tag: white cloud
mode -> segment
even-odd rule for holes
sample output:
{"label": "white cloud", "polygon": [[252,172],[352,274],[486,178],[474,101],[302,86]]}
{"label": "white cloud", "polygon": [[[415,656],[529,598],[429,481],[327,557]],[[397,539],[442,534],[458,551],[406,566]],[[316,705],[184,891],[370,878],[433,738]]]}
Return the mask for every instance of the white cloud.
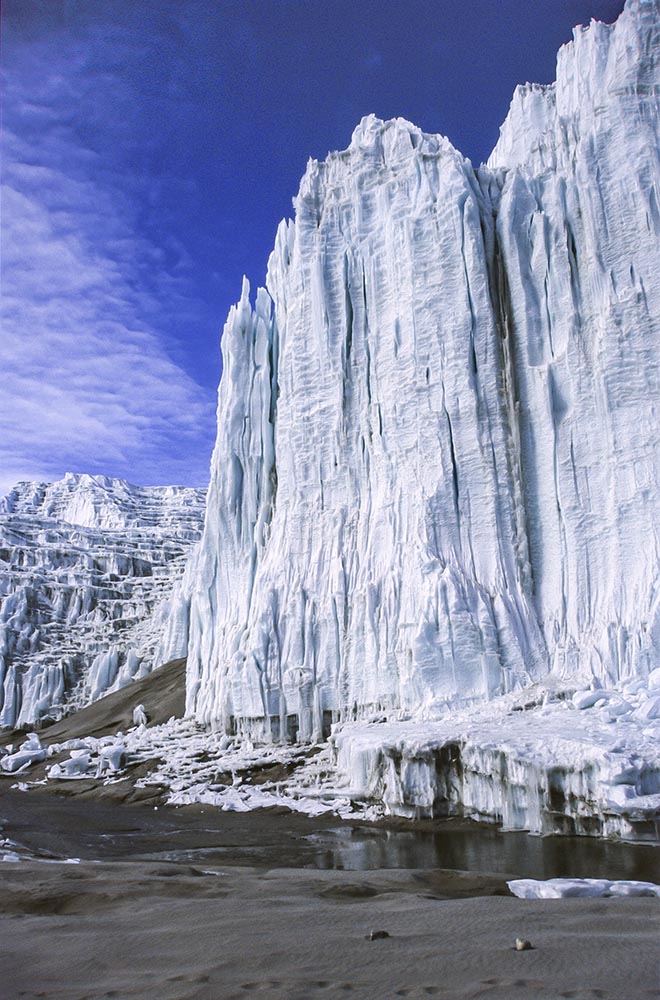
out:
{"label": "white cloud", "polygon": [[2,334],[0,338],[0,492],[20,478],[57,478],[69,469],[120,475],[138,482],[205,482],[214,418],[214,401],[173,358],[167,332],[173,313],[194,317],[195,311],[180,265],[165,266],[166,250],[144,235],[137,223],[141,207],[136,185],[112,170],[79,136],[76,99],[82,95],[89,109],[89,83],[84,74],[90,58],[75,49],[62,52],[55,41],[48,50],[52,58],[46,84],[33,76],[40,62],[29,48],[23,58],[15,58],[7,87],[2,186]]}

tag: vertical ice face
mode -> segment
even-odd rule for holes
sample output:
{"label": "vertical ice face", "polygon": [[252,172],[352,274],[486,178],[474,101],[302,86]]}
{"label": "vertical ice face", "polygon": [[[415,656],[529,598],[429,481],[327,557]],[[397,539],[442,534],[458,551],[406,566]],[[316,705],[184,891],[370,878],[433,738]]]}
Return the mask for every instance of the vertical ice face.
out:
{"label": "vertical ice face", "polygon": [[659,6],[657,0],[631,0],[615,27],[593,23],[559,52],[557,85],[519,87],[490,163],[477,172],[443,137],[427,135],[405,121],[362,120],[347,150],[309,164],[295,203],[295,221],[281,225],[269,266],[268,287],[250,310],[247,285],[225,328],[216,444],[204,535],[197,563],[189,570],[190,616],[188,708],[204,721],[234,722],[256,733],[319,735],[329,712],[347,719],[368,711],[434,713],[445,705],[492,697],[550,671],[618,681],[657,663],[660,624],[657,612],[660,428],[657,408],[660,322]]}
{"label": "vertical ice face", "polygon": [[[241,301],[230,311],[223,337],[224,370],[219,393],[217,441],[212,460],[212,468],[202,545],[187,569],[182,588],[183,615],[189,608],[191,669],[188,674],[188,705],[210,719],[216,716],[211,706],[204,708],[218,681],[223,684],[224,699],[231,699],[233,690],[240,697],[243,634],[254,602],[257,571],[268,538],[277,486],[273,431],[275,412],[277,358],[277,338],[268,294],[262,289],[258,291],[256,309],[253,313],[249,300],[249,284],[244,280]],[[258,716],[261,690],[257,682],[257,688],[246,691],[242,705],[250,705],[253,714]],[[215,664],[227,663],[221,679],[216,676]]]}
{"label": "vertical ice face", "polygon": [[656,0],[632,0],[615,25],[593,24],[575,30],[574,41],[560,51],[555,86],[519,88],[489,164],[502,190],[495,195],[497,247],[506,281],[506,318],[512,343],[519,421],[520,454],[531,571],[531,596],[549,650],[549,667],[565,675],[592,674],[609,684],[647,672],[660,661],[659,591],[660,457],[660,8]]}
{"label": "vertical ice face", "polygon": [[188,706],[203,718],[267,719],[281,735],[293,724],[302,738],[321,731],[325,712],[348,714],[374,708],[412,710],[497,694],[531,677],[543,663],[536,623],[524,595],[528,566],[524,525],[516,508],[517,452],[510,431],[505,353],[492,296],[483,227],[492,226],[471,166],[445,139],[426,135],[405,121],[382,122],[372,117],[362,121],[347,151],[309,165],[296,202],[296,221],[281,226],[269,267],[269,290],[276,308],[261,291],[252,315],[246,293],[229,318],[223,340],[225,367],[220,389],[219,431],[191,616]]}

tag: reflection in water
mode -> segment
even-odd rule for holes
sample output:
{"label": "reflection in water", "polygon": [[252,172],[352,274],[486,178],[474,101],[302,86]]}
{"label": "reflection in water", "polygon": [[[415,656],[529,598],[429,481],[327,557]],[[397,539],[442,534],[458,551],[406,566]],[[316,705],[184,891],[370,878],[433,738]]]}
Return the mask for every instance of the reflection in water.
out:
{"label": "reflection in water", "polygon": [[656,846],[616,843],[587,838],[551,837],[536,837],[523,833],[504,833],[493,827],[457,828],[448,824],[446,828],[432,832],[392,831],[364,826],[356,828],[344,827],[305,838],[317,847],[316,857],[303,862],[321,868],[356,870],[370,870],[382,868],[444,868],[478,872],[509,873],[532,878],[571,877],[600,877],[612,879],[635,879],[660,882],[660,851]]}
{"label": "reflection in water", "polygon": [[451,869],[479,873],[499,873],[533,878],[566,877],[593,877],[660,882],[660,845],[628,844],[583,837],[531,836],[523,832],[502,833],[496,826],[451,819],[404,829],[388,829],[382,826],[279,812],[232,813],[209,809],[154,809],[139,805],[124,809],[107,803],[5,791],[1,797],[1,833],[30,855],[98,860],[169,860],[192,864],[243,864],[256,867],[367,870],[395,868],[422,869]]}
{"label": "reflection in water", "polygon": [[554,877],[596,877],[613,879],[633,879],[660,883],[660,848],[650,845],[617,843],[588,838],[550,837],[534,837],[522,832],[503,833],[493,826],[458,827],[450,823],[433,832],[388,830],[369,826],[343,826],[301,837],[294,837],[286,844],[248,844],[167,850],[141,855],[145,858],[197,864],[203,862],[220,864],[230,860],[248,865],[361,871],[398,868],[415,869],[451,869],[479,873],[496,873],[542,879]]}

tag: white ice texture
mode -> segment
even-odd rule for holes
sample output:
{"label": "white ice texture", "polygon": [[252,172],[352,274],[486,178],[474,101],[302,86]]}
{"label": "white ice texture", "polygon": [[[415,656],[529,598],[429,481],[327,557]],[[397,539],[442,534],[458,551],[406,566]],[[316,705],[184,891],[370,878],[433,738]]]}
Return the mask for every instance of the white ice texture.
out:
{"label": "white ice texture", "polygon": [[187,706],[198,720],[268,738],[317,738],[334,722],[374,716],[429,718],[524,687],[551,674],[571,687],[617,689],[660,666],[660,394],[660,9],[657,0],[630,0],[615,26],[592,22],[559,51],[556,84],[519,86],[489,164],[476,169],[444,137],[426,134],[406,121],[363,118],[347,150],[309,164],[295,202],[295,219],[282,224],[253,310],[247,283],[225,326],[216,443],[203,539],[172,620],[174,635],[190,630]]}
{"label": "white ice texture", "polygon": [[201,537],[205,491],[179,487],[141,487],[108,477],[69,474],[55,484],[20,482],[0,503],[0,726],[25,725],[82,706],[146,673],[161,662],[154,652],[169,611],[168,601],[174,580],[181,575],[190,546]]}
{"label": "white ice texture", "polygon": [[519,898],[530,899],[540,899],[601,897],[660,896],[660,884],[630,880],[583,879],[555,878],[544,881],[528,879],[511,880],[507,883],[512,893]]}
{"label": "white ice texture", "polygon": [[[592,22],[559,52],[556,85],[519,87],[489,164],[476,169],[443,137],[428,135],[406,121],[364,118],[347,149],[307,166],[291,222],[283,222],[253,309],[247,283],[225,326],[216,443],[203,537],[173,593],[154,657],[157,663],[188,651],[187,710],[195,719],[158,728],[138,727],[127,741],[74,747],[58,774],[113,773],[131,753],[164,761],[159,775],[178,799],[246,809],[274,800],[349,814],[468,815],[516,829],[656,839],[660,830],[660,414],[660,2],[629,0],[615,26]],[[331,741],[283,789],[245,790],[238,772],[258,740],[276,757],[295,752],[283,742],[317,740],[333,726]],[[213,773],[234,753],[237,783],[214,785]],[[2,766],[19,769],[39,746],[28,740]],[[195,749],[216,744],[212,769]]]}

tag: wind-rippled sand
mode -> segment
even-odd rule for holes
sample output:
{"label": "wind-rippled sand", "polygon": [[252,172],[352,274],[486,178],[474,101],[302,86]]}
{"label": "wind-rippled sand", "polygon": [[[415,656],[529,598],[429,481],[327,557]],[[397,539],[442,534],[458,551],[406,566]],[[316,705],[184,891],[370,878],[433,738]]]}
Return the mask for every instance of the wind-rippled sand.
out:
{"label": "wind-rippled sand", "polygon": [[[228,814],[211,810],[134,807],[6,790],[0,797],[5,838],[14,837],[23,853],[78,852],[78,865],[26,860],[0,865],[0,997],[4,1000],[39,997],[66,1000],[133,997],[137,1000],[229,1000],[246,997],[295,1000],[342,997],[352,1000],[437,997],[449,1000],[480,997],[504,1000],[569,997],[635,1000],[660,996],[660,900],[654,898],[527,901],[508,896],[504,876],[439,870],[320,870],[308,867],[321,839],[332,837],[332,823],[276,813]],[[516,937],[529,938],[534,949],[517,953],[513,948]],[[370,932],[383,930],[390,936],[369,941]],[[92,859],[105,843],[102,861]]]}
{"label": "wind-rippled sand", "polygon": [[[2,997],[94,998],[111,997],[169,1000],[254,997],[304,1000],[318,996],[370,1000],[400,997],[488,998],[619,998],[625,1000],[659,996],[660,910],[657,899],[522,901],[507,897],[444,899],[408,871],[357,873],[280,869],[265,870],[227,867],[210,875],[197,865],[116,862],[62,866],[27,863],[4,866],[2,899]],[[534,942],[532,951],[516,952],[511,946],[520,934]],[[371,930],[388,930],[390,937],[373,941],[366,939]]]}

